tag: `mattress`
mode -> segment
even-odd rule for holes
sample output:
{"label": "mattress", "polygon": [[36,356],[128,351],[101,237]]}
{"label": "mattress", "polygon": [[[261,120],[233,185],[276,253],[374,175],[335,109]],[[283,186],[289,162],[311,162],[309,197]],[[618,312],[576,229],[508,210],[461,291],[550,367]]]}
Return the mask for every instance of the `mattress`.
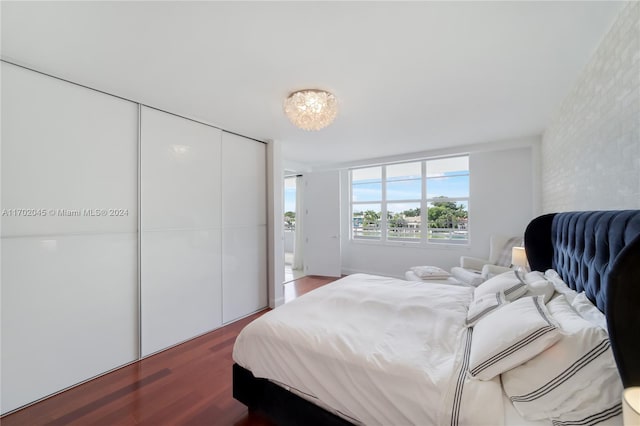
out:
{"label": "mattress", "polygon": [[465,361],[471,337],[464,323],[474,288],[433,283],[412,282],[363,274],[355,274],[322,287],[268,313],[246,327],[239,335],[234,346],[233,357],[238,364],[251,371],[256,377],[269,379],[356,423],[372,425],[407,424],[480,424],[503,425],[505,418],[502,390],[498,377],[489,381],[471,380],[466,373]]}

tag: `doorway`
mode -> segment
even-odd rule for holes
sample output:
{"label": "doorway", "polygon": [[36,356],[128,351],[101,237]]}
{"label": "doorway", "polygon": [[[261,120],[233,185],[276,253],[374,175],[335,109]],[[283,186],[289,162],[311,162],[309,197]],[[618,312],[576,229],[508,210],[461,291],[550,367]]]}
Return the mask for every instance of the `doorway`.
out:
{"label": "doorway", "polygon": [[301,244],[301,235],[295,235],[302,232],[302,224],[301,211],[302,198],[301,189],[302,175],[294,175],[292,176],[285,176],[284,181],[284,258],[285,260],[284,283],[290,282],[304,276],[303,268]]}

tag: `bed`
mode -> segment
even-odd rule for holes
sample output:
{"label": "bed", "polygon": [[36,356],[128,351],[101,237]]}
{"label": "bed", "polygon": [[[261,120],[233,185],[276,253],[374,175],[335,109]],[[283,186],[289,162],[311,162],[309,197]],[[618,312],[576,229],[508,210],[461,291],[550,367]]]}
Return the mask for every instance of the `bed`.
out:
{"label": "bed", "polygon": [[[636,334],[640,326],[640,211],[596,211],[549,214],[534,219],[525,230],[525,245],[531,269],[550,274],[542,280],[547,284],[553,280],[569,287],[560,295],[558,286],[551,290],[554,296],[531,293],[541,281],[528,283],[520,276],[504,276],[478,293],[474,288],[404,281],[361,274],[351,275],[312,292],[260,317],[241,332],[234,347],[233,396],[253,410],[261,411],[280,425],[419,424],[552,424],[601,424],[620,424],[619,388],[640,384],[640,348]],[[576,361],[557,373],[546,367],[552,379],[530,392],[522,391],[539,377],[540,366],[556,364],[545,360],[578,345],[567,337],[596,342]],[[571,335],[570,328],[584,319],[573,312],[578,299],[594,308],[604,321],[605,332],[589,323],[587,339],[582,328]],[[589,388],[610,389],[611,395],[601,408],[590,402]],[[525,337],[512,336],[520,347],[509,341],[515,321],[530,316],[532,321],[516,328],[518,334],[533,326]],[[500,341],[484,344],[485,338],[503,327],[512,327],[496,335]],[[560,402],[542,415],[551,401]],[[472,315],[472,307],[482,315]]]}

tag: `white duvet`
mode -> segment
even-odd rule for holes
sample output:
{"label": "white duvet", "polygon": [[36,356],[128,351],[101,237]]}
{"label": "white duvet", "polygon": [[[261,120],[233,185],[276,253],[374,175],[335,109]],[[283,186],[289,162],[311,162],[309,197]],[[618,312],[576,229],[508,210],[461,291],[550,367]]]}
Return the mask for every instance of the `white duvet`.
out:
{"label": "white duvet", "polygon": [[370,425],[452,425],[503,424],[503,401],[499,379],[484,382],[470,379],[464,367],[468,336],[464,325],[468,307],[473,295],[473,288],[442,284],[411,282],[371,275],[355,274],[322,287],[268,313],[247,326],[237,338],[233,353],[234,361],[251,371],[256,377],[269,379],[296,390],[354,422]]}

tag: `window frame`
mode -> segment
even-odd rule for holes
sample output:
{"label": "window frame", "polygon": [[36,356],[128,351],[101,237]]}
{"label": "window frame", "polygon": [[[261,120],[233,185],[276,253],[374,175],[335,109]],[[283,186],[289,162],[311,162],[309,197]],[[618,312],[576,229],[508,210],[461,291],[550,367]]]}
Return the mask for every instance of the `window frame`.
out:
{"label": "window frame", "polygon": [[[428,215],[428,205],[444,199],[440,197],[427,198],[428,179],[434,179],[427,177],[427,162],[435,160],[466,157],[469,162],[469,154],[458,154],[450,156],[414,159],[404,161],[355,167],[348,169],[349,183],[349,241],[357,243],[380,245],[394,245],[416,247],[469,247],[471,234],[470,223],[470,182],[471,174],[468,166],[466,173],[456,176],[466,176],[469,183],[469,189],[466,197],[445,197],[446,201],[466,203],[467,218],[466,233],[466,239],[456,242],[451,238],[434,241],[439,239],[429,238]],[[411,163],[421,163],[421,199],[387,200],[387,167],[400,164],[408,164]],[[417,203],[420,207],[420,238],[390,238],[388,234],[388,204]],[[381,199],[373,201],[353,201],[353,187],[354,189],[353,171],[377,167],[381,168]],[[380,237],[355,237],[354,216],[354,205],[380,204]]]}

